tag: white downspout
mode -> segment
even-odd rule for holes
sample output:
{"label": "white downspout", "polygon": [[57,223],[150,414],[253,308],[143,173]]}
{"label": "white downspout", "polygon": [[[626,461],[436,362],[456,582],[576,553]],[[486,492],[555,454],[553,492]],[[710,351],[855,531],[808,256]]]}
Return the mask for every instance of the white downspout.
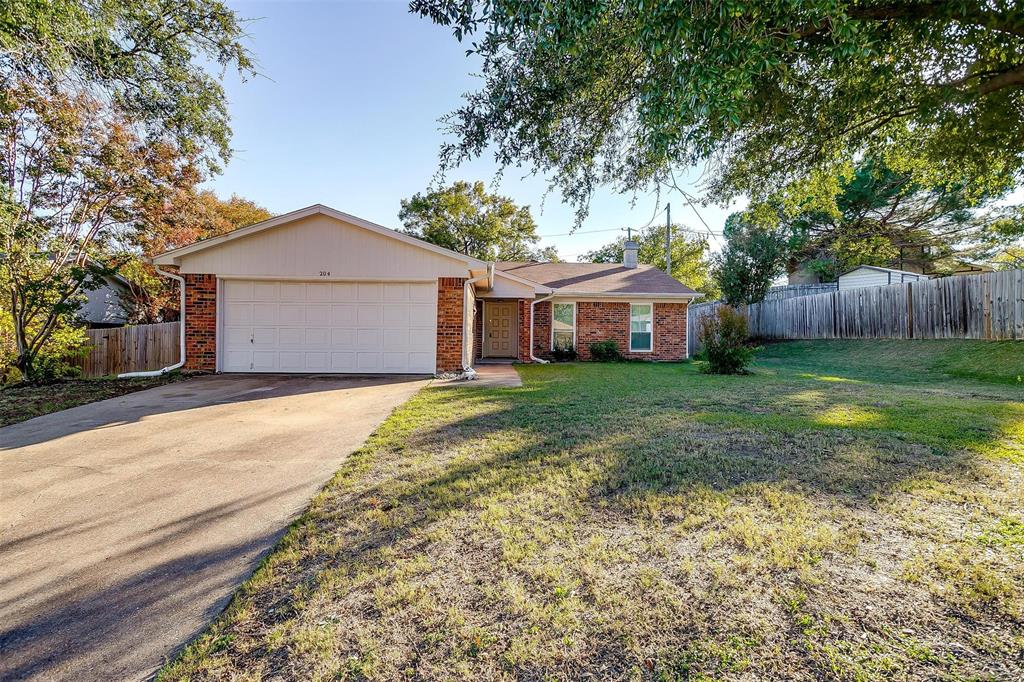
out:
{"label": "white downspout", "polygon": [[[463,377],[466,379],[475,379],[476,373],[472,366],[472,357],[470,357],[470,349],[467,343],[467,338],[472,338],[473,331],[470,327],[472,315],[470,314],[469,301],[469,292],[472,285],[486,279],[488,283],[489,288],[493,288],[495,263],[488,263],[485,274],[473,279],[467,279],[464,283],[464,316],[462,350]],[[475,309],[473,313],[475,316]]]}
{"label": "white downspout", "polygon": [[540,299],[536,299],[531,302],[530,315],[530,357],[532,361],[542,364],[548,364],[548,361],[537,357],[534,354],[534,307],[537,303],[546,301],[552,299],[555,295],[553,292],[545,297]]}
{"label": "white downspout", "polygon": [[185,299],[185,279],[179,275],[164,271],[156,266],[155,271],[160,275],[176,280],[179,284],[180,296],[180,311],[179,320],[180,324],[179,345],[179,361],[173,364],[157,370],[124,373],[118,374],[117,378],[153,377],[165,374],[183,366],[186,358],[185,327],[186,312]]}

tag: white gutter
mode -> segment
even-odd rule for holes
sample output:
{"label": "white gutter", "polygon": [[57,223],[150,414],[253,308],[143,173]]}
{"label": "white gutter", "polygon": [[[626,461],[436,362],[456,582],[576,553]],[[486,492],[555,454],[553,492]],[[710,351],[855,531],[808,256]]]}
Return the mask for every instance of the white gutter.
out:
{"label": "white gutter", "polygon": [[462,348],[462,354],[463,376],[466,379],[474,379],[476,375],[475,371],[472,367],[472,358],[467,356],[469,353],[469,347],[467,344],[467,338],[472,338],[473,330],[469,328],[471,317],[469,306],[469,292],[472,285],[486,279],[489,288],[493,288],[494,282],[495,263],[487,263],[486,273],[474,279],[467,279],[464,283],[464,314]]}
{"label": "white gutter", "polygon": [[180,293],[180,311],[179,320],[180,324],[179,347],[179,362],[154,371],[143,371],[118,374],[117,378],[155,377],[160,376],[184,366],[186,353],[185,330],[186,307],[185,302],[185,280],[179,275],[161,270],[158,266],[154,268],[158,274],[178,281]]}
{"label": "white gutter", "polygon": [[542,364],[548,364],[548,361],[537,357],[534,354],[534,307],[537,303],[550,300],[557,295],[553,292],[545,297],[540,299],[536,299],[531,302],[530,313],[530,339],[529,343],[530,355],[530,359],[535,362]]}

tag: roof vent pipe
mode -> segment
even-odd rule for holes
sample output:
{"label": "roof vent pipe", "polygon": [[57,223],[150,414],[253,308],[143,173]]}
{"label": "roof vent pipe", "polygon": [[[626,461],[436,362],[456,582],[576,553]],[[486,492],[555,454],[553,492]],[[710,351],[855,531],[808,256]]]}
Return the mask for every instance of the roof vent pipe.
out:
{"label": "roof vent pipe", "polygon": [[636,269],[638,266],[638,251],[639,247],[637,243],[631,239],[627,239],[623,247],[623,266],[628,269]]}

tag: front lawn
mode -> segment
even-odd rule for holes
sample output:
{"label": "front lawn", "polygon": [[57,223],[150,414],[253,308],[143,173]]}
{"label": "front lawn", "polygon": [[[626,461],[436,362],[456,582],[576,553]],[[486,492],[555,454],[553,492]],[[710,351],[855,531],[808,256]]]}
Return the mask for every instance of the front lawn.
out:
{"label": "front lawn", "polygon": [[0,427],[23,421],[46,414],[63,410],[80,405],[119,396],[164,384],[184,378],[179,372],[158,377],[127,379],[82,379],[68,380],[46,385],[19,385],[0,389]]}
{"label": "front lawn", "polygon": [[963,380],[915,368],[924,347],[906,345],[907,359],[870,341],[769,346],[754,376],[705,377],[693,365],[583,364],[520,367],[523,388],[491,389],[461,385],[427,388],[394,413],[360,451],[353,455],[212,627],[161,673],[164,680],[240,679],[690,680],[697,679],[1022,679],[1024,661],[1024,389],[1002,380],[986,382],[984,366]]}

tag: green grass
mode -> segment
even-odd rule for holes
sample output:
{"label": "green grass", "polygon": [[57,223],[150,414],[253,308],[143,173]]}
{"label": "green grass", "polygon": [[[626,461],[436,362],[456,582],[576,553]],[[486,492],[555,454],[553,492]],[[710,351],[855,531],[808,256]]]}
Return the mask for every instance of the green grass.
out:
{"label": "green grass", "polygon": [[39,416],[161,385],[184,378],[180,373],[174,373],[160,377],[127,379],[101,378],[68,380],[46,385],[36,385],[22,384],[0,389],[0,427],[20,422]]}
{"label": "green grass", "polygon": [[[394,413],[336,475],[215,623],[160,673],[163,680],[350,679],[589,679],[660,680],[763,679],[919,680],[1020,679],[1024,673],[1024,409],[1020,390],[989,364],[991,352],[1016,361],[1016,347],[981,348],[973,367],[963,344],[896,345],[846,342],[774,345],[764,351],[753,376],[702,376],[693,365],[583,364],[520,367],[524,387],[498,390],[462,385],[427,388]],[[956,357],[963,379],[933,365],[942,357]]]}

